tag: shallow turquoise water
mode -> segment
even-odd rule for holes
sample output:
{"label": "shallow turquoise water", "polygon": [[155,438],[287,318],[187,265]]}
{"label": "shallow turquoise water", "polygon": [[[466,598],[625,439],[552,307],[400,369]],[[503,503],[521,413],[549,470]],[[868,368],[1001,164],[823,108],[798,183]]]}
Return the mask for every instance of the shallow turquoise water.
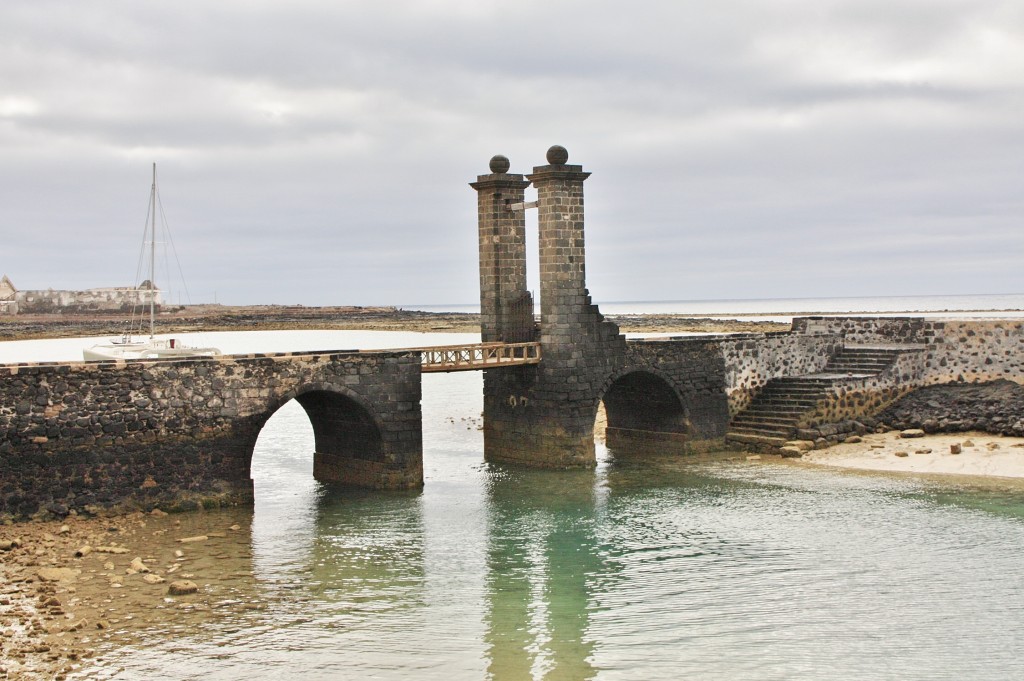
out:
{"label": "shallow turquoise water", "polygon": [[424,397],[426,487],[419,493],[382,494],[328,489],[311,480],[312,438],[302,409],[288,404],[264,431],[254,464],[257,504],[239,574],[222,580],[225,593],[263,607],[208,618],[204,624],[151,630],[140,644],[110,651],[88,673],[93,678],[236,679],[240,678],[521,679],[1006,679],[1024,676],[1019,654],[1024,613],[1024,502],[1012,493],[948,488],[926,482],[750,462],[703,462],[667,457],[619,458],[602,450],[598,470],[561,472],[516,469],[484,464],[479,423],[480,377],[474,373],[426,377]]}

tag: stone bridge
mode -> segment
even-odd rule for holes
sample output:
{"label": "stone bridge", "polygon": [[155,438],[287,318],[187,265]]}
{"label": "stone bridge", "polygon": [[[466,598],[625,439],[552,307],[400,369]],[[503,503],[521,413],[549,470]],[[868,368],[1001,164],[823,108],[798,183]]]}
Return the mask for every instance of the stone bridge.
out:
{"label": "stone bridge", "polygon": [[147,506],[178,507],[246,503],[253,499],[249,465],[257,438],[265,422],[285,403],[295,398],[308,413],[315,437],[314,474],[319,480],[338,481],[373,488],[413,488],[422,485],[421,394],[420,352],[415,351],[253,354],[181,361],[146,361],[12,365],[0,367],[0,513],[22,516],[36,512],[40,504],[59,514],[73,508],[102,507],[128,500]]}
{"label": "stone bridge", "polygon": [[[915,386],[946,381],[1024,380],[1024,324],[1019,320],[797,319],[791,332],[627,341],[591,301],[585,279],[583,183],[590,174],[569,163],[566,149],[556,146],[530,175],[509,174],[509,159],[497,155],[471,186],[477,191],[482,344],[469,346],[366,352],[348,351],[234,356],[197,360],[0,366],[0,516],[28,516],[42,508],[55,513],[128,503],[146,508],[251,502],[250,460],[260,429],[278,408],[293,398],[305,408],[315,433],[314,477],[383,490],[422,486],[421,374],[425,371],[484,370],[484,457],[489,460],[557,468],[590,466],[595,463],[594,425],[602,403],[607,415],[607,445],[618,452],[675,451],[721,446],[732,420],[736,436],[750,420],[735,419],[778,378],[821,374],[846,347],[861,345],[896,347],[900,361],[871,376],[832,376],[803,414],[791,417],[801,428],[866,414]],[[540,314],[527,287],[526,211],[537,209],[540,292]],[[526,201],[525,189],[535,187],[537,200]]]}

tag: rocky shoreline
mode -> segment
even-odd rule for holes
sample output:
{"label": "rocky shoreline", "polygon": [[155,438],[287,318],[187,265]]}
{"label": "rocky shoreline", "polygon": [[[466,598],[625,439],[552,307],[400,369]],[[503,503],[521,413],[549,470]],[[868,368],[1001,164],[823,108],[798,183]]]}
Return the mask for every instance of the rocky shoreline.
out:
{"label": "rocky shoreline", "polygon": [[[426,332],[479,332],[479,313],[428,312],[389,307],[317,307],[265,305],[244,306],[199,305],[161,311],[157,321],[160,333],[179,333],[246,330],[294,330],[315,329],[413,331]],[[43,314],[0,317],[0,341],[87,336],[121,335],[125,327],[124,315],[98,314]],[[787,331],[789,324],[660,314],[608,316],[625,333],[719,333]]]}
{"label": "rocky shoreline", "polygon": [[85,518],[72,515],[62,520],[0,526],[0,679],[61,679],[76,670],[95,664],[106,648],[132,643],[144,629],[173,622],[183,627],[200,627],[212,617],[238,617],[263,607],[254,599],[233,599],[219,576],[223,573],[246,574],[251,573],[250,530],[243,510],[216,513],[202,512],[170,516],[158,510],[148,514]]}
{"label": "rocky shoreline", "polygon": [[878,421],[895,430],[920,429],[929,434],[977,431],[1006,436],[1024,437],[1024,386],[1007,380],[979,384],[953,383],[930,386],[918,389],[892,404],[877,417]]}

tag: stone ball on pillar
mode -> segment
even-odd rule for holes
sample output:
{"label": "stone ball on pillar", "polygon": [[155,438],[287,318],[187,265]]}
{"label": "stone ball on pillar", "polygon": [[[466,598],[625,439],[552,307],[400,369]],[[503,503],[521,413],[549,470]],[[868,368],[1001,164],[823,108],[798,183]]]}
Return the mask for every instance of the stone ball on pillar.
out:
{"label": "stone ball on pillar", "polygon": [[563,147],[559,145],[553,145],[547,150],[546,158],[549,164],[554,165],[565,165],[568,160],[568,151]]}
{"label": "stone ball on pillar", "polygon": [[490,160],[489,165],[491,172],[496,174],[507,173],[510,167],[510,162],[508,158],[501,154],[493,156]]}

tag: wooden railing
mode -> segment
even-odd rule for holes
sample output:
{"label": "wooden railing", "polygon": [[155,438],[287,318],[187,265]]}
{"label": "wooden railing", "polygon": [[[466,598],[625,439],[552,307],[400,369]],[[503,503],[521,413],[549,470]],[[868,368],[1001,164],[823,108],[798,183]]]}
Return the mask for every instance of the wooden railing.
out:
{"label": "wooden railing", "polygon": [[541,360],[540,342],[530,342],[528,343],[492,343],[451,346],[438,346],[412,349],[422,353],[422,369],[423,373],[436,372],[448,372],[478,370],[500,367],[536,364]]}

